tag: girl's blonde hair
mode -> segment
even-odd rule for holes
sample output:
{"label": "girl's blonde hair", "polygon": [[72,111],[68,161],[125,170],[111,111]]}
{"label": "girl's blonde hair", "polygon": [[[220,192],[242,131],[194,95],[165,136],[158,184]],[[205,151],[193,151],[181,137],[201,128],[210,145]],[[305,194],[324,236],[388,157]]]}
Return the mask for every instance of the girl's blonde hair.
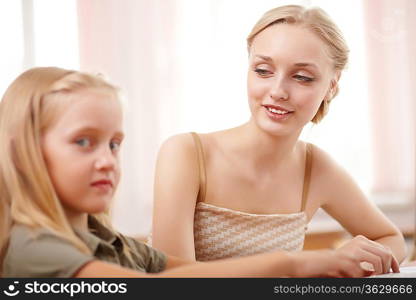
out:
{"label": "girl's blonde hair", "polygon": [[[0,267],[1,267],[7,247],[12,224],[21,224],[31,227],[41,227],[49,229],[63,238],[68,240],[84,253],[90,253],[89,249],[75,234],[66,217],[51,180],[42,154],[41,143],[42,132],[55,121],[59,113],[69,102],[74,93],[89,89],[97,90],[117,96],[117,89],[99,77],[80,72],[51,67],[30,69],[19,76],[7,89],[0,103]],[[109,221],[105,213],[97,217],[109,227]]]}
{"label": "girl's blonde hair", "polygon": [[[250,52],[251,46],[256,36],[265,29],[273,25],[283,23],[297,25],[301,25],[311,30],[321,38],[328,47],[328,53],[333,62],[334,70],[341,71],[344,69],[347,63],[349,50],[340,30],[336,25],[322,9],[318,8],[306,8],[296,5],[288,5],[272,9],[266,12],[255,25],[247,38],[248,51]],[[330,102],[338,94],[338,86],[336,85],[331,97],[324,99],[312,121],[314,124],[320,122],[327,112]]]}

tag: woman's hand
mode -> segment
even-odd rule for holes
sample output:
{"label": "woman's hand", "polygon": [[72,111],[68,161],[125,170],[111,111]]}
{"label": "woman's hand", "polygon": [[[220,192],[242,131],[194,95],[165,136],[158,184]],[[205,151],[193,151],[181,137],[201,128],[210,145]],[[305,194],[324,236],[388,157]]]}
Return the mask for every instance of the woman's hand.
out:
{"label": "woman's hand", "polygon": [[370,273],[365,271],[360,265],[360,261],[355,257],[346,252],[331,250],[319,250],[317,251],[305,251],[294,253],[295,271],[292,275],[294,277],[361,277],[370,275]]}
{"label": "woman's hand", "polygon": [[363,264],[367,263],[372,264],[373,274],[382,274],[390,272],[390,268],[394,272],[399,273],[399,264],[397,260],[390,249],[374,241],[370,240],[363,236],[358,235],[336,250],[338,252],[352,255],[355,259],[359,260]]}

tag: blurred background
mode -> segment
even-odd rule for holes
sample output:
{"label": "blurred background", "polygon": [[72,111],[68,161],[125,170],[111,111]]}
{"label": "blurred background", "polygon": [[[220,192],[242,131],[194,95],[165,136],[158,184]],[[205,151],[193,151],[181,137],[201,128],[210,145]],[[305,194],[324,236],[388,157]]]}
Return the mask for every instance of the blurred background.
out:
{"label": "blurred background", "polygon": [[[36,66],[57,66],[104,74],[108,80],[121,88],[125,102],[125,131],[127,136],[122,151],[123,177],[112,214],[116,228],[126,234],[141,237],[147,236],[151,229],[154,166],[159,146],[168,137],[174,134],[191,131],[208,132],[236,126],[250,119],[246,93],[247,54],[245,40],[252,27],[265,11],[280,5],[293,4],[321,7],[333,18],[344,34],[351,51],[349,64],[340,81],[340,93],[331,104],[329,113],[319,125],[306,127],[301,139],[315,143],[327,151],[349,171],[363,190],[400,228],[409,239],[415,230],[415,190],[416,40],[416,0],[363,0],[341,1],[320,0],[300,1],[259,0],[255,1],[211,0],[1,0],[0,5],[0,35],[2,39],[0,51],[0,91],[1,95],[16,76],[26,69]],[[309,227],[309,237],[305,246],[313,248],[327,245],[346,235],[338,224],[320,211]]]}

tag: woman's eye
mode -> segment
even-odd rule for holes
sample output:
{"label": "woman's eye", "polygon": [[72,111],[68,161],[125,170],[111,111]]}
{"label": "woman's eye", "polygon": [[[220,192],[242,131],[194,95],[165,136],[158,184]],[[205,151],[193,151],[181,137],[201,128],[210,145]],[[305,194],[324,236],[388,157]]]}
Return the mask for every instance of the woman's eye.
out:
{"label": "woman's eye", "polygon": [[306,76],[300,75],[295,75],[294,78],[299,81],[306,82],[310,82],[314,80],[314,78]]}
{"label": "woman's eye", "polygon": [[257,69],[254,69],[254,73],[255,71],[258,75],[263,76],[269,75],[273,73],[272,72],[268,70],[259,68],[255,68]]}
{"label": "woman's eye", "polygon": [[91,144],[92,144],[90,139],[88,138],[80,138],[75,141],[79,146],[87,148],[91,146]]}

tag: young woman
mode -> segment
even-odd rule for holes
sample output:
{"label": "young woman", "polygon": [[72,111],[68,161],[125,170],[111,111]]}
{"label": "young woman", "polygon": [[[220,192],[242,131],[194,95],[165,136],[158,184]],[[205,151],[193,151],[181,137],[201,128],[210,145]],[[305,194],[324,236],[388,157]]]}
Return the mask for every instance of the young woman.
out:
{"label": "young woman", "polygon": [[326,114],[330,103],[338,91],[338,81],[348,58],[348,48],[338,28],[320,8],[306,9],[299,6],[284,6],[267,11],[254,27],[247,39],[249,58],[247,89],[251,118],[247,123],[231,129],[205,134],[181,134],[170,138],[161,147],[157,162],[154,192],[153,246],[166,252],[186,259],[203,261],[280,250],[297,251],[302,249],[306,226],[318,208],[322,207],[348,230],[355,237],[338,251],[350,253],[363,262],[371,263],[377,273],[384,273],[405,257],[405,241],[398,229],[368,200],[349,175],[322,150],[315,146],[299,140],[300,133],[308,122],[318,123]]}
{"label": "young woman", "polygon": [[123,138],[121,106],[115,88],[100,78],[83,73],[56,68],[34,68],[23,73],[8,88],[0,104],[0,267],[2,277],[99,277],[199,276],[232,277],[241,276],[346,276],[357,277],[365,274],[358,261],[350,255],[328,251],[305,252],[297,254],[277,252],[240,259],[234,259],[210,263],[198,263],[168,256],[128,237],[123,236],[112,229],[106,214],[120,177],[119,160],[119,151]]}

